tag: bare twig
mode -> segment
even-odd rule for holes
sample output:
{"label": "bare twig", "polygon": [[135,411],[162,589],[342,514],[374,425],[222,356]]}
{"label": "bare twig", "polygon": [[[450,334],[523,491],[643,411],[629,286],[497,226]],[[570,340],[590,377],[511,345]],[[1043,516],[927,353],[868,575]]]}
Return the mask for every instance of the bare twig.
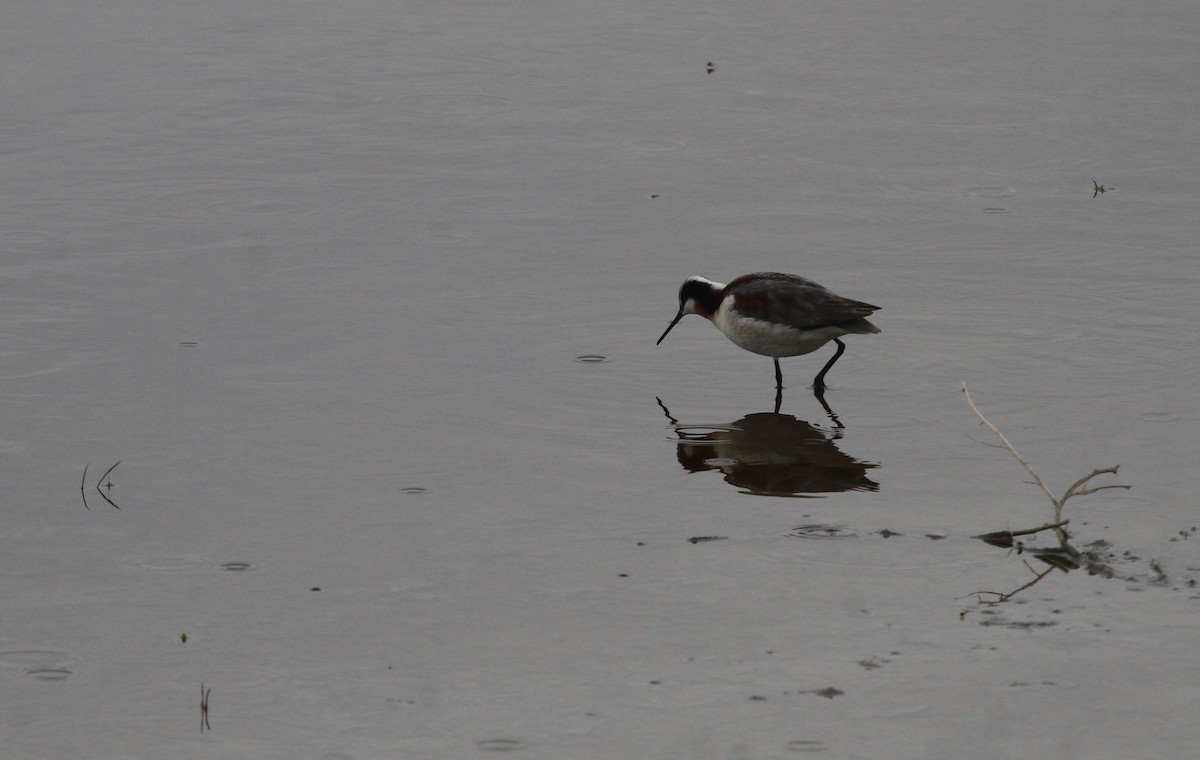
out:
{"label": "bare twig", "polygon": [[1108,489],[1129,489],[1131,486],[1119,484],[1111,484],[1093,487],[1083,488],[1092,478],[1102,474],[1109,474],[1116,475],[1119,469],[1119,465],[1115,465],[1107,468],[1096,469],[1089,474],[1079,479],[1068,488],[1061,501],[1065,503],[1070,497],[1078,495],[1085,495]]}
{"label": "bare twig", "polygon": [[1046,530],[1057,529],[1066,526],[1071,521],[1067,520],[1062,520],[1054,523],[1049,523],[1035,528],[1013,531],[1008,531],[1013,536],[1034,534]]}
{"label": "bare twig", "polygon": [[1048,566],[1045,571],[1039,572],[1035,571],[1025,562],[1027,568],[1029,568],[1035,575],[1034,579],[1022,586],[1007,594],[1005,598],[1010,598],[1018,593],[1031,587],[1040,581],[1056,569],[1061,569],[1054,566]]}
{"label": "bare twig", "polygon": [[1055,497],[1041,477],[1037,474],[1001,431],[987,419],[977,407],[970,395],[967,384],[963,382],[962,389],[968,405],[986,427],[990,429],[1002,442],[1004,446],[1025,469],[1050,500],[1055,508],[1055,521],[1061,520],[1061,501]]}
{"label": "bare twig", "polygon": [[992,448],[1001,449],[1005,447],[1002,444],[985,441],[978,438],[973,435],[968,434],[968,437],[973,441],[982,445]]}
{"label": "bare twig", "polygon": [[1033,535],[1048,530],[1054,530],[1056,535],[1060,535],[1060,530],[1069,524],[1070,520],[1064,520],[1054,523],[1050,523],[1030,529],[1000,531],[979,535],[972,537],[1001,548],[1010,548],[1017,547],[1019,554],[1022,550],[1023,544],[1014,540],[1016,536]]}
{"label": "bare twig", "polygon": [[[1025,563],[1030,570],[1035,573],[1035,578],[1027,583],[1016,589],[1007,593],[990,591],[982,591],[972,592],[966,596],[974,596],[978,597],[980,603],[987,603],[996,604],[1006,602],[1019,593],[1035,585],[1057,568],[1051,566],[1039,573]],[[993,595],[997,598],[994,600],[984,600],[981,596],[985,594]]]}
{"label": "bare twig", "polygon": [[[964,381],[962,389],[968,405],[980,420],[1001,442],[1003,447],[1020,463],[1033,479],[1032,484],[1038,486],[1055,507],[1053,521],[1039,527],[1015,531],[1001,531],[975,537],[992,545],[1007,548],[1016,547],[1018,554],[1027,548],[1014,537],[1053,530],[1060,544],[1058,548],[1028,549],[1033,555],[1051,567],[1040,573],[1025,563],[1035,576],[1033,580],[1008,593],[987,591],[973,592],[981,603],[998,604],[1006,601],[1040,581],[1056,568],[1066,571],[1087,565],[1092,573],[1092,562],[1068,543],[1069,537],[1064,528],[1070,522],[1062,518],[1063,506],[1073,496],[1086,495],[1109,489],[1129,489],[1128,485],[1119,484],[1091,485],[1093,479],[1101,474],[1116,475],[1120,465],[1097,469],[1073,482],[1061,497],[1056,497],[1045,482],[1022,456],[1007,438],[976,406]],[[994,600],[984,600],[983,594],[995,596]]]}
{"label": "bare twig", "polygon": [[1071,497],[1090,494],[1109,489],[1129,489],[1131,486],[1120,484],[1110,484],[1098,486],[1089,486],[1090,481],[1097,476],[1104,474],[1116,475],[1120,465],[1096,469],[1073,483],[1066,491],[1062,497],[1055,497],[1045,482],[1032,468],[1000,430],[988,420],[973,402],[966,383],[964,381],[962,388],[967,403],[976,415],[1003,443],[1003,447],[1011,453],[1033,478],[1033,483],[1043,491],[1054,505],[1054,522],[1062,522],[1062,508]]}

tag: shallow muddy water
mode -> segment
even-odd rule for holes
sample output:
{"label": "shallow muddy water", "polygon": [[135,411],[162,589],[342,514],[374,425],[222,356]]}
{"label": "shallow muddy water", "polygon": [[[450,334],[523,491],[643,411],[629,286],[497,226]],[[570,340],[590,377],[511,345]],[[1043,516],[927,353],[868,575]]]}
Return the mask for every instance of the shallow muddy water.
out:
{"label": "shallow muddy water", "polygon": [[[672,758],[1189,757],[1199,741],[1195,645],[1200,424],[1196,243],[1198,11],[1192,3],[922,4],[473,2],[291,3],[24,4],[0,11],[6,117],[0,123],[0,357],[2,532],[0,536],[0,732],[7,757],[387,757]],[[755,270],[791,271],[878,306],[879,335],[850,335],[822,404],[807,387],[829,352],[782,360],[786,389],[777,415],[771,361],[739,350],[700,318],[685,318],[657,348],[686,275],[725,281]],[[1094,468],[1122,465],[1097,483],[1131,485],[1069,500],[1071,544],[1111,572],[1056,571],[1002,605],[978,603],[1019,588],[1048,566],[1029,551],[1055,541],[1026,537],[1019,554],[971,537],[1049,523],[1053,507],[965,404],[961,384],[1057,494]]]}

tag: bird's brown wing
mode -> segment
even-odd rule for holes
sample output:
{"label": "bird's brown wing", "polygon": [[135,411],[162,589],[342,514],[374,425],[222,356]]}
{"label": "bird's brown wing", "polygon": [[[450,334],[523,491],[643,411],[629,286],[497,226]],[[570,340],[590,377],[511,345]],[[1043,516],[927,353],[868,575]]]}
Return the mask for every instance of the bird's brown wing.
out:
{"label": "bird's brown wing", "polygon": [[872,305],[839,296],[815,282],[798,276],[772,273],[758,273],[736,279],[727,286],[726,291],[733,296],[735,308],[741,313],[753,318],[803,329],[812,329],[834,325],[844,326],[852,332],[878,332],[876,328],[864,319],[879,308]]}

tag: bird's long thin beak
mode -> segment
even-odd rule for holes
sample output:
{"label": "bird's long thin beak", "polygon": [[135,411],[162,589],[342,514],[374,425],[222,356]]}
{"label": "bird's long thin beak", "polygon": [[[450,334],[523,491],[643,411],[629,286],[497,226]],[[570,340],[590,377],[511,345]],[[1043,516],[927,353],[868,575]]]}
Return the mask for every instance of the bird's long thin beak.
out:
{"label": "bird's long thin beak", "polygon": [[660,344],[673,327],[685,316],[686,312],[680,311],[675,317],[660,337],[656,342],[656,345]]}

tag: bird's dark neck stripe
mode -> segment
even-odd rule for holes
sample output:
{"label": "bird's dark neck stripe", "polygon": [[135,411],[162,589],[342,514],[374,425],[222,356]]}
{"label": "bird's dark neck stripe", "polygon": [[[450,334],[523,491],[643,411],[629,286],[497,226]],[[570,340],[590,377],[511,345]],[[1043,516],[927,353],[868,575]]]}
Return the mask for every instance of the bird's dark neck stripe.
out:
{"label": "bird's dark neck stripe", "polygon": [[722,299],[722,292],[707,281],[697,280],[690,280],[684,286],[681,293],[681,302],[689,299],[694,300],[703,315],[710,317],[716,312]]}

